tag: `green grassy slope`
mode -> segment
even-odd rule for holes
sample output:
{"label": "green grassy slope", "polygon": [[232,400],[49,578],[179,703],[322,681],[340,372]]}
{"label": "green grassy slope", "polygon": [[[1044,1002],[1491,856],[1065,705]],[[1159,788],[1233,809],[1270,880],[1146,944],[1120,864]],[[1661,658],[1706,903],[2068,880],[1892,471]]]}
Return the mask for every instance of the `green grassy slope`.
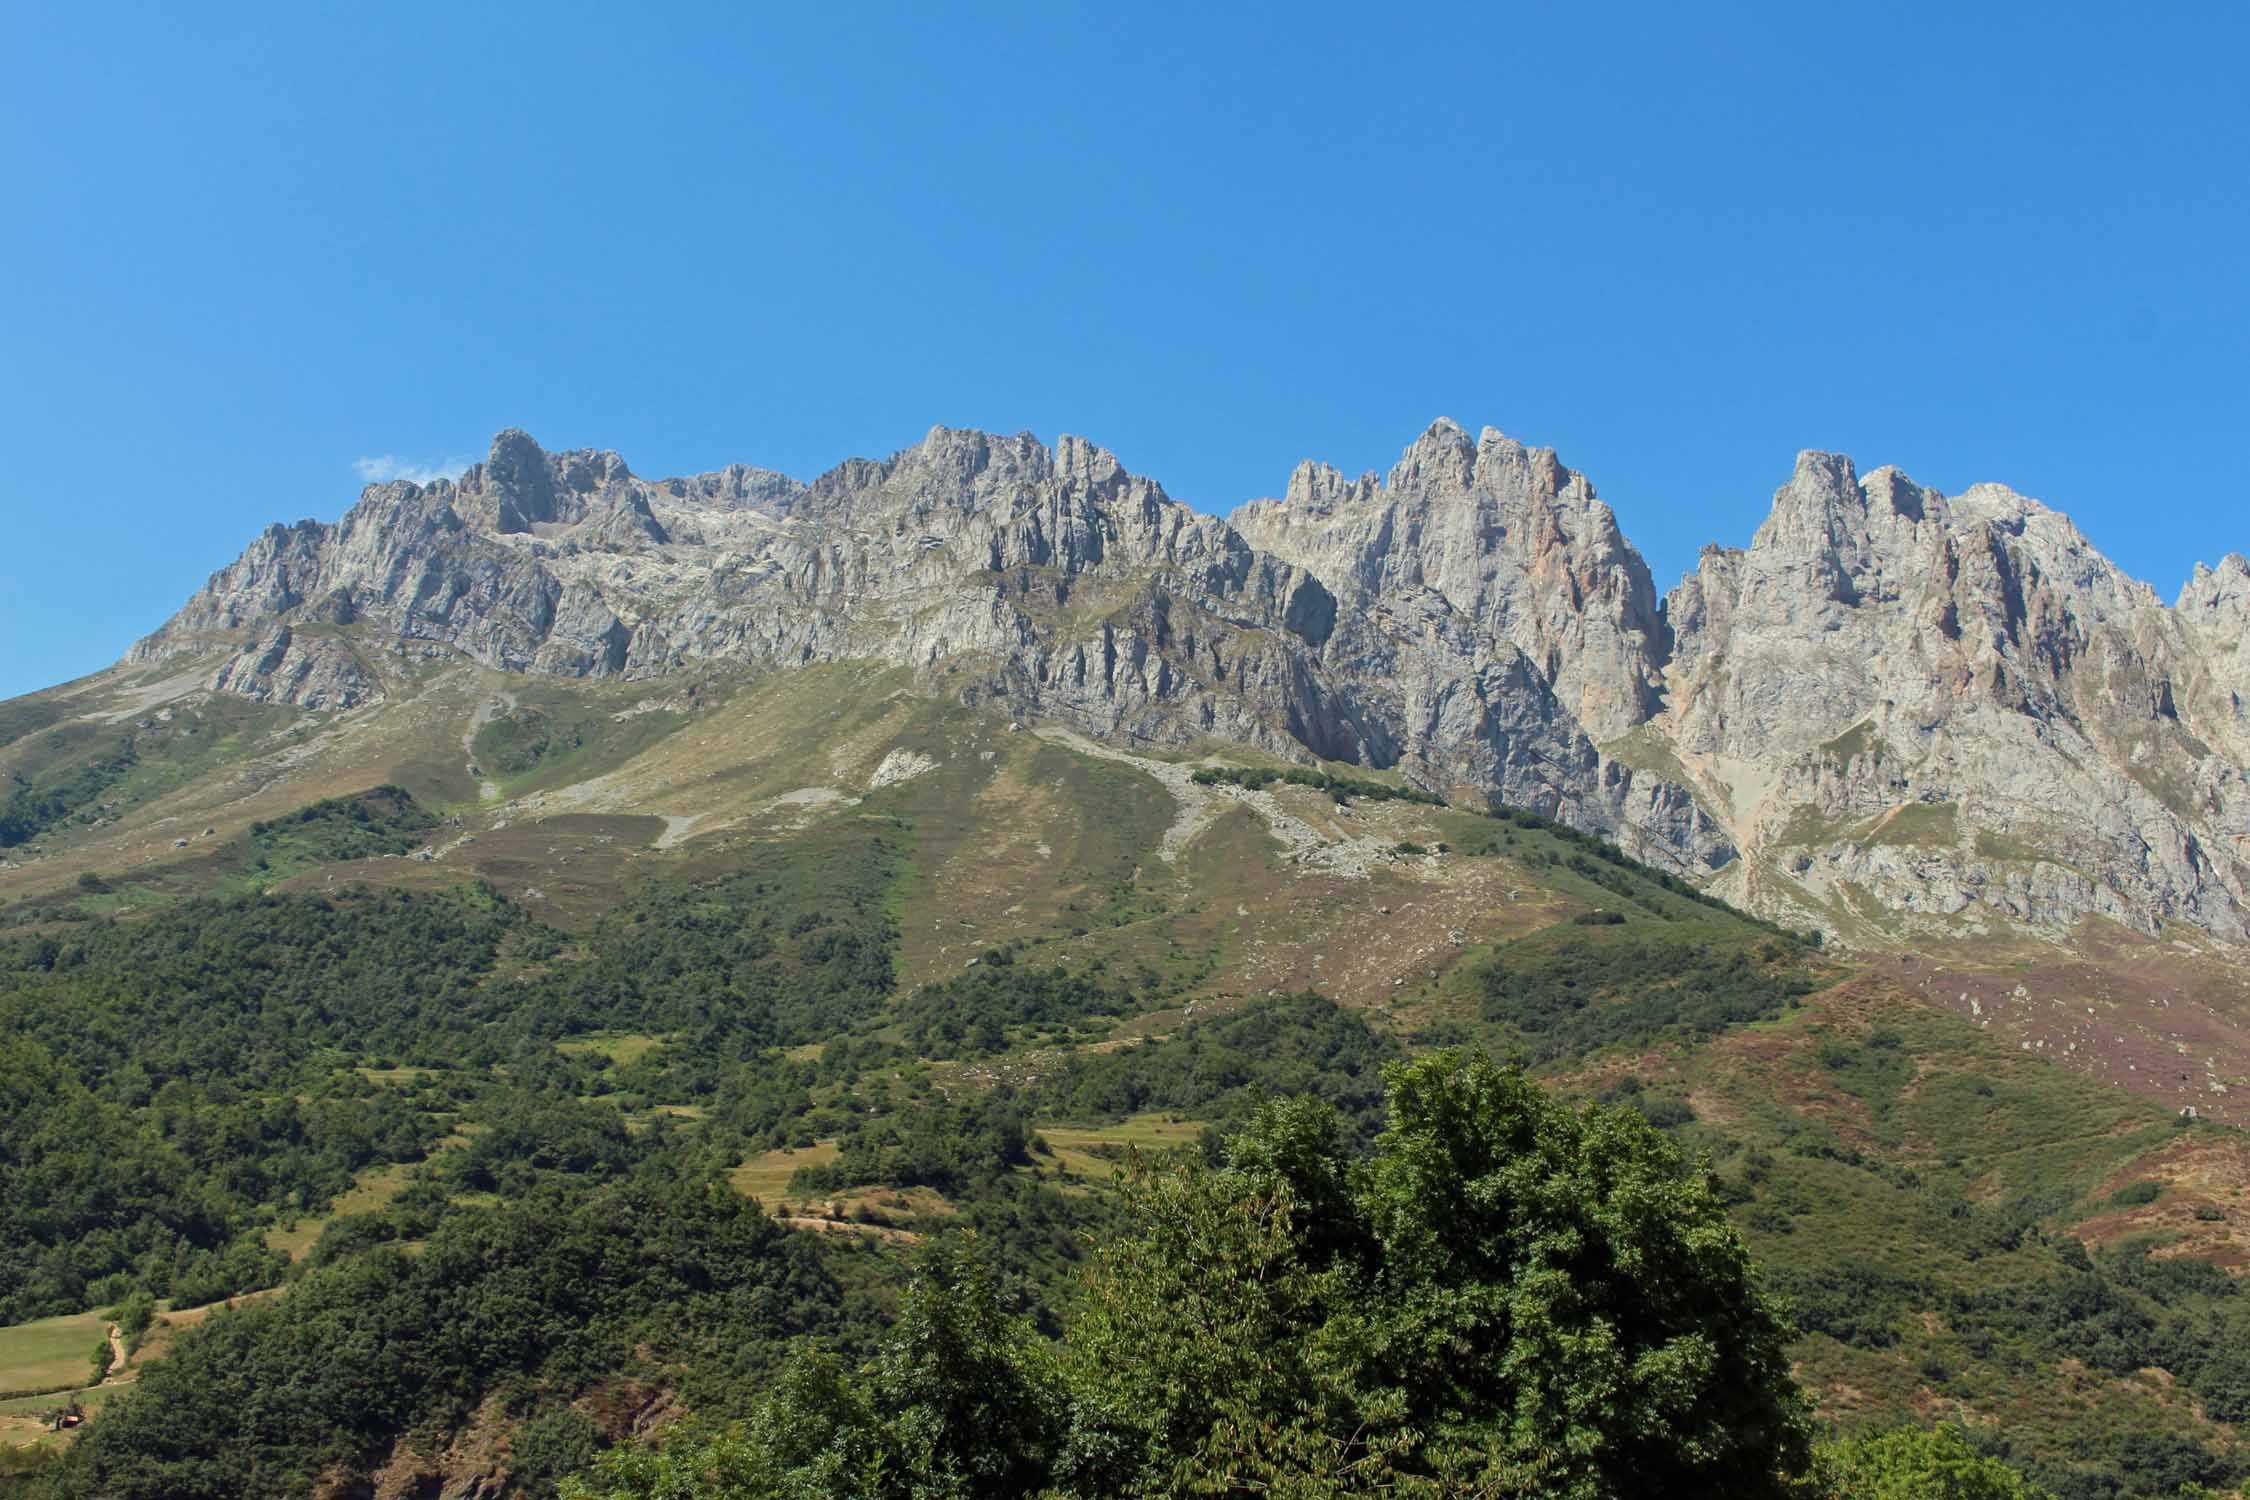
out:
{"label": "green grassy slope", "polygon": [[[212,1469],[310,1456],[364,1474],[396,1459],[400,1435],[586,1418],[599,1439],[629,1428],[623,1386],[739,1412],[796,1333],[859,1349],[896,1297],[898,1259],[927,1237],[974,1228],[1025,1312],[1058,1328],[1085,1243],[1112,1211],[1106,1177],[1126,1149],[1201,1151],[1266,1091],[1327,1097],[1363,1137],[1378,1126],[1383,1062],[1445,1044],[1517,1059],[1564,1094],[1630,1102],[1708,1161],[1752,1250],[1799,1309],[1798,1376],[1841,1430],[1957,1417],[2063,1496],[2153,1497],[2188,1477],[2222,1491],[2244,1472],[2250,1306],[2224,1268],[2250,1259],[2250,1151],[2236,1132],[2196,1125],[1997,1040],[1832,954],[1537,817],[1475,814],[1351,785],[1212,772],[1200,823],[1153,762],[1097,758],[982,714],[830,678],[714,686],[694,714],[638,713],[624,693],[530,699],[471,734],[483,688],[418,700],[428,719],[370,759],[304,774],[190,847],[58,884],[38,864],[0,876],[0,1038],[10,1043],[0,1115],[0,1270],[17,1322],[83,1314],[138,1289],[193,1301],[275,1284],[292,1290],[227,1337],[251,1367],[297,1347],[294,1379],[332,1379],[309,1338],[379,1314],[419,1327],[425,1298],[486,1299],[505,1358],[442,1357],[443,1383],[376,1369],[350,1398],[388,1415],[357,1428],[292,1428],[293,1456],[266,1454],[186,1384],[152,1383],[101,1422],[120,1435],[194,1426]],[[646,1301],[606,1234],[635,1217],[753,1239],[760,1269],[727,1295],[725,1347]],[[600,1214],[565,1269],[531,1255],[525,1276],[581,1276],[598,1339],[526,1333],[523,1312],[465,1267],[423,1272],[427,1250],[556,1233]],[[506,796],[484,808],[397,789],[382,767],[475,758]],[[10,750],[28,786],[62,785],[58,726],[28,712]],[[75,818],[117,800],[141,761],[39,834],[68,850],[121,848]],[[770,1241],[696,1195],[754,1196],[804,1234]],[[777,1284],[802,1287],[806,1320],[770,1316]],[[196,778],[152,798],[218,795]]]}

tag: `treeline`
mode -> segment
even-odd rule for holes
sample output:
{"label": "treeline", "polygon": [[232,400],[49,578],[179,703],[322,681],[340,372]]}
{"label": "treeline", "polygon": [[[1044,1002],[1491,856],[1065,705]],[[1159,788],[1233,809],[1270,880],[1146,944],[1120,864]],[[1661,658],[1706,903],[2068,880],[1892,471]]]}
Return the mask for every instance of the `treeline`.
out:
{"label": "treeline", "polygon": [[244,1091],[272,1089],[370,1052],[409,1054],[432,1063],[454,1063],[492,1046],[485,1029],[512,1013],[506,988],[487,985],[506,945],[530,924],[489,888],[434,892],[349,893],[332,899],[274,895],[192,902],[133,922],[83,924],[59,936],[24,937],[0,944],[0,1028],[38,1040],[93,1090],[127,1105],[145,1104],[170,1082],[192,1087],[222,1081]]}
{"label": "treeline", "polygon": [[1041,1110],[1050,1118],[1095,1120],[1158,1111],[1224,1124],[1239,1123],[1267,1096],[1315,1099],[1336,1109],[1354,1139],[1371,1138],[1384,1108],[1383,1066],[1405,1055],[1399,1041],[1370,1027],[1363,1016],[1315,993],[1303,992],[1212,1016],[1167,1038],[1100,1053],[1075,1053],[1038,1087]]}
{"label": "treeline", "polygon": [[[1722,913],[1742,923],[1813,946],[1820,945],[1818,932],[1795,934],[1734,907],[1675,874],[1655,868],[1637,860],[1612,843],[1526,809],[1502,807],[1480,814],[1500,826],[1490,836],[1465,842],[1460,852],[1472,856],[1512,855],[1535,869],[1561,868],[1628,901],[1652,916],[1673,918],[1677,916],[1654,897],[1654,891]],[[1519,840],[1518,833],[1531,833],[1561,844],[1560,850],[1545,850]]]}
{"label": "treeline", "polygon": [[370,1165],[418,1160],[442,1132],[431,1118],[393,1095],[342,1089],[315,1097],[242,1095],[226,1083],[167,1082],[136,1107],[88,1088],[37,1042],[19,1038],[0,1051],[0,1322],[16,1322],[118,1301],[134,1288],[190,1306],[271,1284],[285,1263],[264,1249],[259,1234],[278,1209],[322,1207]]}
{"label": "treeline", "polygon": [[1069,1032],[1073,1024],[1093,1018],[1127,1015],[1140,1002],[1130,988],[1105,982],[1099,974],[1019,964],[1010,948],[988,949],[963,975],[921,986],[893,1008],[909,1045],[922,1056],[938,1059],[996,1054],[1025,1039]]}
{"label": "treeline", "polygon": [[941,1103],[855,1124],[840,1140],[837,1158],[829,1164],[800,1168],[791,1176],[790,1191],[800,1194],[830,1192],[864,1184],[902,1187],[926,1186],[956,1197],[969,1197],[1013,1169],[1030,1165],[1031,1127],[1026,1104],[1009,1091],[992,1092],[971,1103]]}
{"label": "treeline", "polygon": [[903,870],[909,830],[892,820],[865,819],[751,853],[746,871],[703,884],[655,881],[597,923],[577,960],[554,959],[560,943],[550,938],[542,969],[516,986],[518,1006],[528,1006],[548,1035],[611,1028],[708,1033],[714,1045],[754,1049],[825,1041],[879,1014],[895,985],[892,955],[898,936],[887,898]]}
{"label": "treeline", "polygon": [[1200,786],[1231,785],[1255,792],[1276,784],[1306,787],[1330,795],[1339,805],[1354,801],[1398,801],[1440,807],[1448,805],[1442,797],[1408,786],[1402,786],[1294,767],[1283,769],[1260,767],[1202,767],[1193,772],[1191,779]]}
{"label": "treeline", "polygon": [[1484,1019],[1510,1028],[1536,1062],[1583,1056],[1608,1046],[1644,1046],[1660,1039],[1699,1041],[1732,1026],[1771,1018],[1819,985],[1802,948],[1735,927],[1700,922],[1586,928],[1575,925],[1552,928],[1509,943],[1470,971]]}

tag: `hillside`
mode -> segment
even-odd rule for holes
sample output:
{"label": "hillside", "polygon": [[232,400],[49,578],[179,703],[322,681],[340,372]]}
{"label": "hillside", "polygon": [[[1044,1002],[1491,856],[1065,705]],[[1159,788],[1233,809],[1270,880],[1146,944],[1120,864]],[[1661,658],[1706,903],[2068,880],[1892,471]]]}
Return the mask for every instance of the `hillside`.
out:
{"label": "hillside", "polygon": [[[1088,1249],[1116,1232],[1110,1176],[1129,1148],[1204,1152],[1270,1092],[1328,1100],[1359,1150],[1384,1122],[1383,1064],[1453,1046],[1516,1061],[1559,1096],[1633,1110],[1710,1165],[1721,1202],[1800,1328],[1788,1358],[1833,1431],[1957,1419],[2058,1495],[2154,1496],[2250,1474],[2250,1302],[2239,1288],[2250,1254],[2250,995],[2236,943],[2241,870],[2225,850],[2244,744],[2223,722],[2225,571],[2172,612],[2124,587],[2051,511],[1808,462],[1747,554],[1714,553],[1665,608],[1589,486],[1542,454],[1438,427],[1381,483],[1312,470],[1229,524],[1190,514],[1089,446],[952,434],[805,485],[753,470],[648,484],[608,455],[547,455],[514,434],[457,485],[374,487],[341,523],[272,531],[115,670],[0,706],[0,1036],[1,1294],[17,1328],[158,1298],[157,1343],[89,1401],[104,1481],[170,1494],[410,1488],[543,1494],[603,1445],[693,1412],[745,1415],[799,1339],[857,1358],[876,1348],[919,1247],[974,1227],[1012,1309],[1061,1332]],[[318,1397],[261,1427],[211,1393],[227,1361]],[[187,1309],[277,1285],[289,1290],[187,1332]],[[408,1352],[373,1366],[342,1352],[373,1328]],[[1976,557],[2011,606],[1975,615]],[[50,1393],[0,1407],[22,1440]],[[520,1272],[538,1317],[477,1266]],[[2144,725],[2123,684],[2165,684]]]}

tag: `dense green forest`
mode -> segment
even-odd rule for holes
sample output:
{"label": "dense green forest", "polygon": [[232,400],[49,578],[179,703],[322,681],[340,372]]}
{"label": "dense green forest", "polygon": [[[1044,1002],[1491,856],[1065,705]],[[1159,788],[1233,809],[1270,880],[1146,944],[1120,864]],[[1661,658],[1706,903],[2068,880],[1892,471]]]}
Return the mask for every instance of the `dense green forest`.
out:
{"label": "dense green forest", "polygon": [[[0,1319],[12,1323],[152,1298],[178,1309],[269,1286],[287,1293],[209,1319],[113,1400],[61,1464],[0,1482],[28,1495],[302,1493],[313,1476],[373,1466],[403,1438],[496,1423],[515,1434],[513,1482],[526,1495],[654,1496],[685,1474],[734,1476],[709,1494],[1178,1494],[1236,1477],[1287,1494],[1980,1494],[2135,1500],[2236,1483],[2240,1460],[2172,1432],[2016,1440],[1982,1427],[1815,1444],[1784,1349],[1895,1350],[1917,1320],[1941,1320],[1972,1371],[2164,1369],[2218,1421],[2250,1419],[2250,1300],[2226,1274],[2129,1245],[2091,1255],[2046,1229],[2070,1195],[1973,1202],[1798,1122],[1747,1150],[1669,1090],[1602,1062],[1775,1024],[1836,971],[1811,947],[1538,819],[1475,818],[1491,843],[1457,855],[1543,861],[1611,921],[1556,924],[1465,964],[1453,1007],[1399,1026],[1307,991],[1222,1003],[1134,1045],[1103,1043],[1118,1023],[1170,1002],[1151,970],[1077,966],[1006,944],[940,982],[901,986],[896,893],[912,871],[912,823],[873,812],[747,850],[731,875],[648,879],[583,932],[548,929],[489,887],[213,897],[123,919],[39,925],[0,944]],[[1989,1272],[1968,1280],[1806,1243],[1760,1272],[1728,1220],[1786,1246],[1814,1165],[1913,1194],[1916,1234]],[[437,820],[388,787],[257,826],[247,847],[279,866],[401,852]],[[1827,1080],[1882,1120],[1901,1092],[1908,1038],[1880,1030],[1820,1047]],[[1174,1155],[1103,1149],[1104,1187],[1061,1125],[1176,1121]],[[785,1151],[764,1195],[836,1203],[836,1234],[787,1232],[729,1174]],[[632,1441],[624,1391],[695,1413],[660,1444]],[[1609,1080],[1585,1110],[1556,1101],[1523,1071],[1592,1067]],[[395,1190],[341,1215],[334,1205],[377,1173]]]}

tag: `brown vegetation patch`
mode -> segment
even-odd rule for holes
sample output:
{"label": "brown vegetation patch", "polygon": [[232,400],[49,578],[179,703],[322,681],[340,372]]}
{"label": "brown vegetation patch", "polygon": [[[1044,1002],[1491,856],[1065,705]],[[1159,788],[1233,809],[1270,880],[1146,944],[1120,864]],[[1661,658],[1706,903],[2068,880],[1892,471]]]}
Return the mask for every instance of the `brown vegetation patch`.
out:
{"label": "brown vegetation patch", "polygon": [[2024,1051],[2178,1111],[2225,1123],[2250,1124],[2250,978],[2193,944],[2112,938],[2095,956],[2002,966],[1894,955],[1878,961],[1878,972],[1923,1002],[1948,1010]]}
{"label": "brown vegetation patch", "polygon": [[2181,1132],[2173,1140],[2121,1166],[2097,1190],[2105,1197],[2138,1182],[2152,1181],[2163,1185],[2160,1195],[2150,1203],[2112,1209],[2082,1221],[2076,1228],[2077,1237],[2092,1246],[2155,1233],[2165,1241],[2152,1253],[2157,1256],[2201,1259],[2238,1274],[2250,1271],[2250,1141],[2235,1133],[2199,1129]]}

